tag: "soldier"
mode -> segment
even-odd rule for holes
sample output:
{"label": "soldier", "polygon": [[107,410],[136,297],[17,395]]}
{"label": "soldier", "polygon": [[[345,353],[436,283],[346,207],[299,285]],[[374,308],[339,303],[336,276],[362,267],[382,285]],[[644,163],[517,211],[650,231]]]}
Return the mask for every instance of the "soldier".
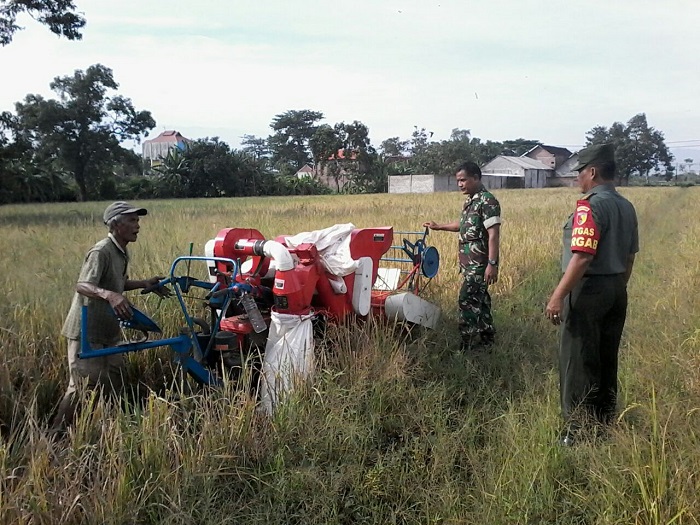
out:
{"label": "soldier", "polygon": [[497,282],[499,265],[500,213],[500,205],[495,196],[485,189],[481,181],[481,171],[478,165],[472,162],[465,162],[456,169],[456,180],[460,189],[467,197],[464,203],[460,220],[439,225],[433,221],[426,222],[423,226],[435,230],[459,232],[459,263],[463,281],[459,295],[459,329],[461,337],[461,349],[466,350],[482,345],[488,347],[494,343],[495,331],[491,308],[491,298],[488,291],[488,286]]}
{"label": "soldier", "polygon": [[546,316],[556,325],[563,323],[560,342],[560,388],[561,408],[565,426],[560,437],[560,443],[565,446],[573,445],[579,430],[589,420],[604,426],[612,420],[616,408],[617,388],[618,349],[626,317],[627,301],[627,285],[639,247],[637,217],[633,205],[616,191],[613,182],[615,174],[614,147],[609,144],[591,146],[581,150],[575,171],[583,196],[563,227],[562,277],[546,305]]}

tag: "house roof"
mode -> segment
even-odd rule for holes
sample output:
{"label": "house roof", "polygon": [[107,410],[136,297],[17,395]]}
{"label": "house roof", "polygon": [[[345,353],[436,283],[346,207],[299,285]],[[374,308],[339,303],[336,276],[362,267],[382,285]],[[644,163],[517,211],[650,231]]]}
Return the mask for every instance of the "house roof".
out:
{"label": "house roof", "polygon": [[527,169],[552,170],[552,168],[534,159],[527,157],[523,157],[505,156],[501,155],[494,158],[491,162],[497,158],[501,158],[506,160],[512,163],[517,165],[522,168]]}
{"label": "house roof", "polygon": [[483,171],[482,176],[496,177],[515,178],[524,178],[525,174],[503,173],[496,173],[484,172]]}
{"label": "house roof", "polygon": [[560,177],[576,177],[577,173],[570,169],[577,163],[578,159],[578,153],[572,153],[570,157],[561,164],[556,170],[556,175]]}
{"label": "house roof", "polygon": [[146,143],[168,142],[167,143],[191,142],[191,140],[186,138],[179,132],[175,130],[166,130],[161,133],[156,137],[152,139],[143,141]]}
{"label": "house roof", "polygon": [[313,168],[307,164],[306,164],[302,167],[296,172],[297,174],[302,173],[313,173]]}
{"label": "house roof", "polygon": [[328,160],[356,160],[357,156],[356,152],[351,150],[346,157],[345,149],[341,148],[334,154],[330,156]]}
{"label": "house roof", "polygon": [[571,151],[566,148],[559,147],[541,144],[538,144],[523,154],[522,157],[526,156],[533,151],[539,147],[540,147],[553,155],[559,155],[564,156],[564,155],[568,157],[572,154]]}

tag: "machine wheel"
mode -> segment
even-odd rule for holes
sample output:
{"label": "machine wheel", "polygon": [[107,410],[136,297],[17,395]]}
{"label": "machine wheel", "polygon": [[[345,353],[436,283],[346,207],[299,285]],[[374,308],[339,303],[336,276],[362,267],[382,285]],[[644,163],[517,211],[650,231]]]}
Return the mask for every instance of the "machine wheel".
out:
{"label": "machine wheel", "polygon": [[429,246],[431,247],[426,247],[422,255],[421,266],[421,273],[427,278],[431,279],[437,275],[439,268],[439,253],[435,247]]}

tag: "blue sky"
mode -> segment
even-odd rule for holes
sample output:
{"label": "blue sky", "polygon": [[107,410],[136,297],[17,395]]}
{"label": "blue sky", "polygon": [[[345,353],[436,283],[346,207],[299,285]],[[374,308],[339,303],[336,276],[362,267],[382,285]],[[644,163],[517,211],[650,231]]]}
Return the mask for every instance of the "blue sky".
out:
{"label": "blue sky", "polygon": [[678,161],[690,155],[700,164],[700,25],[700,3],[696,0],[536,0],[422,0],[357,0],[343,4],[319,0],[271,1],[75,0],[88,21],[82,41],[72,42],[56,37],[30,19],[19,20],[26,27],[9,46],[0,49],[0,66],[6,74],[0,84],[0,110],[9,110],[28,93],[50,94],[50,80],[99,63],[112,68],[122,94],[131,98],[137,108],[150,110],[158,125],[151,136],[165,129],[177,129],[190,138],[218,136],[236,148],[243,134],[268,136],[272,117],[289,109],[311,109],[323,112],[328,123],[359,120],[368,125],[374,145],[391,136],[409,137],[415,125],[433,131],[435,140],[447,138],[453,128],[467,129],[485,141],[524,137],[576,149],[585,142],[585,131],[645,112],[650,124],[663,132]]}

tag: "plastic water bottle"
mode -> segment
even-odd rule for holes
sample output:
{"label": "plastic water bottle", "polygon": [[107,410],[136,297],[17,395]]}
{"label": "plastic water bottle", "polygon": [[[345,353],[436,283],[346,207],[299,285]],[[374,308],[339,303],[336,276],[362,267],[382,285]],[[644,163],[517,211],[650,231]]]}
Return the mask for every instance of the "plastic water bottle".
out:
{"label": "plastic water bottle", "polygon": [[263,317],[253,297],[250,293],[244,293],[241,297],[240,301],[244,308],[253,328],[256,333],[260,333],[266,330],[267,326]]}

